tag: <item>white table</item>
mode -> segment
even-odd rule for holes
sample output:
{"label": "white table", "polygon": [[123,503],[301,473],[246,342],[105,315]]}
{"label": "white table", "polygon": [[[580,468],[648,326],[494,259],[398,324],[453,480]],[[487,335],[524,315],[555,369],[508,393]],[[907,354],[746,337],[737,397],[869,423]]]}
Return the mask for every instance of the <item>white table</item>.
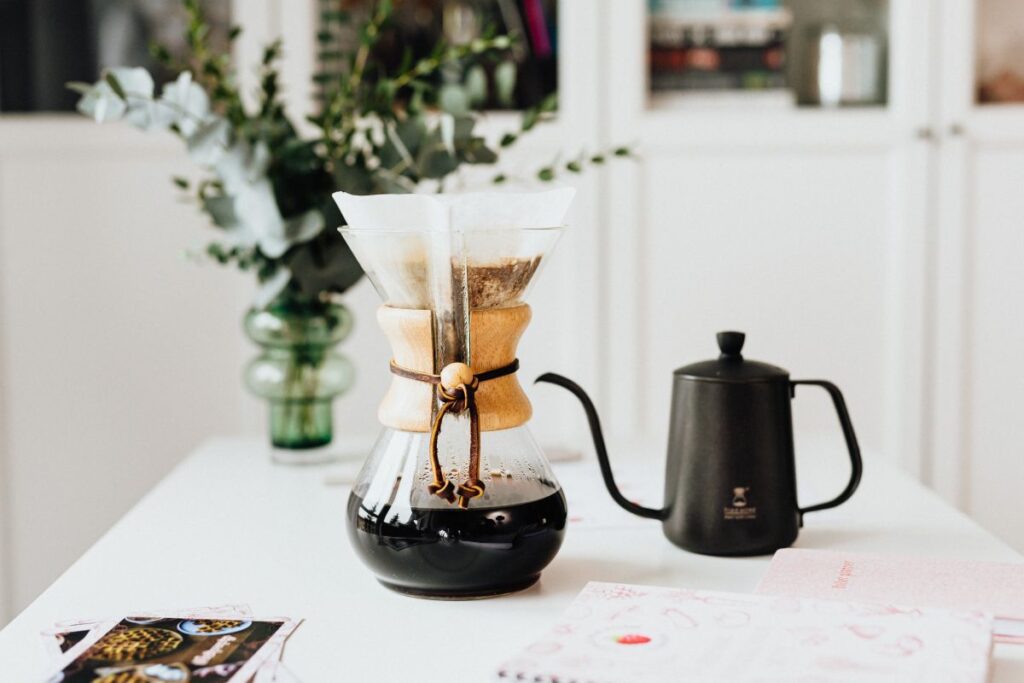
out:
{"label": "white table", "polygon": [[[119,616],[144,609],[247,603],[257,616],[287,616],[307,619],[286,645],[284,663],[301,681],[440,681],[487,681],[496,664],[549,626],[589,579],[739,591],[753,590],[769,558],[729,559],[691,555],[667,543],[658,523],[633,518],[615,508],[602,487],[596,464],[590,461],[555,464],[570,502],[570,515],[585,517],[570,526],[565,544],[537,586],[519,594],[491,600],[452,602],[421,600],[397,595],[381,587],[350,551],[344,524],[348,487],[335,483],[348,477],[355,464],[312,467],[274,466],[260,440],[227,439],[208,442],[180,465],[0,634],[0,656],[6,681],[37,681],[48,668],[38,632],[56,621],[87,616]],[[1016,561],[1022,557],[905,475],[869,457],[861,490],[844,507],[808,516],[797,546]],[[799,438],[801,501],[807,503],[830,497],[843,486],[847,470],[843,455],[830,446],[816,447]],[[612,451],[629,481],[656,500],[661,487],[661,457],[628,465],[628,453]],[[996,649],[996,682],[1024,681],[1024,646],[999,645]],[[455,658],[474,675],[452,676]],[[426,666],[440,650],[450,665]]]}

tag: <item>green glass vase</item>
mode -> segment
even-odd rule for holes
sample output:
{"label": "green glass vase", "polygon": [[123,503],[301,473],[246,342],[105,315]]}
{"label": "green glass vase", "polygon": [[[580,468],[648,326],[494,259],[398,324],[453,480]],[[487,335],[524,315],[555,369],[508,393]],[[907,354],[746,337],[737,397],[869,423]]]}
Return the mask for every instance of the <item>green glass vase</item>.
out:
{"label": "green glass vase", "polygon": [[294,458],[274,456],[278,460],[311,461],[299,453],[328,445],[333,437],[332,403],[334,399],[350,388],[354,381],[354,370],[351,362],[333,349],[351,332],[353,321],[350,311],[341,304],[285,293],[263,308],[250,309],[243,320],[246,333],[263,350],[245,368],[246,385],[252,393],[268,400],[270,408],[269,426],[272,446],[296,453]]}

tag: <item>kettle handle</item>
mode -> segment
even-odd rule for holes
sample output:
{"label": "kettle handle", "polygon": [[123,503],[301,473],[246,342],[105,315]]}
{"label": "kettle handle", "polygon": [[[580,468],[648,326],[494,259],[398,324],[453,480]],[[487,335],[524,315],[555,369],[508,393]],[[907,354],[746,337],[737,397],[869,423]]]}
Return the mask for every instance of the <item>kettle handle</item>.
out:
{"label": "kettle handle", "polygon": [[620,491],[615,483],[598,414],[594,404],[584,390],[575,382],[563,376],[551,372],[540,375],[534,383],[549,383],[562,387],[574,395],[581,403],[586,414],[594,443],[596,452],[604,482],[608,491],[615,502],[627,511],[642,517],[663,520],[667,518],[667,509],[654,509],[641,506],[628,500]]}
{"label": "kettle handle", "polygon": [[793,380],[791,384],[791,391],[794,398],[796,385],[810,385],[822,387],[830,394],[836,410],[849,453],[851,464],[851,475],[846,487],[837,497],[829,501],[798,509],[802,523],[803,514],[835,507],[845,502],[851,497],[858,487],[861,479],[863,467],[860,450],[849,414],[842,394],[839,388],[832,383],[824,380]]}

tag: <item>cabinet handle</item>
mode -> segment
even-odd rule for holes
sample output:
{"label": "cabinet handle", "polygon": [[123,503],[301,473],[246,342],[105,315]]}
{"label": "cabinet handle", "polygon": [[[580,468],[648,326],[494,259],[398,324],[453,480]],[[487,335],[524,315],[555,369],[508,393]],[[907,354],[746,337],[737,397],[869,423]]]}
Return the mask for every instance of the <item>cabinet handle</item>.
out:
{"label": "cabinet handle", "polygon": [[932,128],[927,126],[923,126],[916,129],[915,134],[916,138],[920,140],[927,141],[933,140],[935,136]]}
{"label": "cabinet handle", "polygon": [[949,135],[954,137],[958,137],[964,135],[966,131],[964,126],[960,123],[952,123],[949,128]]}

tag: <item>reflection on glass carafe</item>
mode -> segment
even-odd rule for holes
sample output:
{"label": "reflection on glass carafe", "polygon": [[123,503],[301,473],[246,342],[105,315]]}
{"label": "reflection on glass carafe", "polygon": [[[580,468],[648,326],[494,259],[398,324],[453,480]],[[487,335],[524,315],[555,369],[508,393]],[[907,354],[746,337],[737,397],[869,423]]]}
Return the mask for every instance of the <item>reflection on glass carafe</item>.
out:
{"label": "reflection on glass carafe", "polygon": [[[494,595],[519,590],[533,584],[562,544],[566,521],[565,498],[543,454],[526,425],[533,410],[517,379],[516,346],[531,317],[524,296],[561,231],[525,217],[520,222],[537,227],[515,227],[515,212],[505,216],[493,203],[514,201],[518,195],[466,195],[449,200],[418,196],[353,197],[339,194],[338,202],[349,226],[341,231],[383,300],[377,320],[392,346],[392,383],[377,413],[384,427],[354,487],[348,505],[349,535],[358,554],[386,587],[412,595],[453,598]],[[571,190],[527,196],[527,204],[551,203],[549,224],[558,226],[571,198]]]}

